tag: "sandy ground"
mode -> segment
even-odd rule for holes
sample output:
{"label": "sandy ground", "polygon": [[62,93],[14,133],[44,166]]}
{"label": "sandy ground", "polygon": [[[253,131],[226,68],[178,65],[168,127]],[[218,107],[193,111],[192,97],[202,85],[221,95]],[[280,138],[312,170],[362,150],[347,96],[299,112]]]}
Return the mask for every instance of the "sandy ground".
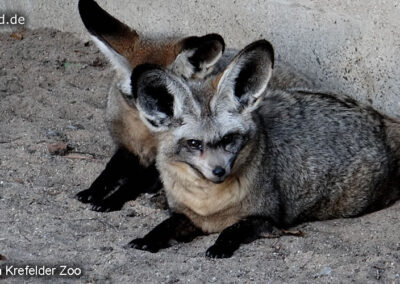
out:
{"label": "sandy ground", "polygon": [[[85,43],[66,33],[50,30],[23,31],[23,39],[11,37],[9,33],[0,33],[0,260],[4,276],[5,264],[21,267],[38,265],[52,267],[66,266],[83,269],[81,277],[7,277],[3,282],[18,283],[184,283],[257,283],[280,282],[292,283],[327,282],[333,283],[354,281],[360,283],[373,282],[400,283],[400,202],[388,208],[359,218],[307,223],[296,227],[305,233],[305,237],[285,236],[278,238],[265,238],[243,246],[230,259],[212,260],[205,258],[205,251],[215,240],[217,235],[201,237],[188,244],[179,244],[155,254],[122,247],[132,239],[142,236],[169,215],[149,195],[141,196],[138,200],[127,203],[121,211],[106,213],[94,212],[74,198],[75,193],[88,187],[103,168],[113,151],[113,145],[103,122],[106,94],[113,73],[105,60],[91,43]],[[56,142],[64,142],[70,147],[67,155],[50,155],[48,146]]]}

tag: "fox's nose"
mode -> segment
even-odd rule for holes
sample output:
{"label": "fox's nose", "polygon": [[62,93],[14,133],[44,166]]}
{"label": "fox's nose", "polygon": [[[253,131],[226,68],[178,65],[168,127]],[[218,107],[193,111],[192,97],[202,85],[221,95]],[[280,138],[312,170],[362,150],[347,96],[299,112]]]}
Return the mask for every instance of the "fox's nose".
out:
{"label": "fox's nose", "polygon": [[214,175],[218,177],[222,177],[225,173],[225,169],[219,166],[216,166],[218,167],[214,167],[216,168],[212,171]]}

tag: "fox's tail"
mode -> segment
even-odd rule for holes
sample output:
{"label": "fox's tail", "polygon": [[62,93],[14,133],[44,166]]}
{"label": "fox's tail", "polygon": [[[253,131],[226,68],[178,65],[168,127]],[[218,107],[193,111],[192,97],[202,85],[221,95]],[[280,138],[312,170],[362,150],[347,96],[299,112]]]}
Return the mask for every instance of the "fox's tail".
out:
{"label": "fox's tail", "polygon": [[[389,203],[386,203],[385,206],[399,199],[400,199],[400,122],[394,120],[390,118],[385,117],[384,120],[386,136],[386,142],[394,156],[393,166],[394,166],[392,174],[393,175],[389,182],[388,190],[385,194],[385,199],[389,201]],[[384,198],[381,199],[384,200]]]}
{"label": "fox's tail", "polygon": [[[399,172],[400,170],[400,122],[394,120],[389,118],[385,118],[384,123],[385,123],[387,143],[395,155],[397,161]],[[400,176],[400,171],[399,174]]]}

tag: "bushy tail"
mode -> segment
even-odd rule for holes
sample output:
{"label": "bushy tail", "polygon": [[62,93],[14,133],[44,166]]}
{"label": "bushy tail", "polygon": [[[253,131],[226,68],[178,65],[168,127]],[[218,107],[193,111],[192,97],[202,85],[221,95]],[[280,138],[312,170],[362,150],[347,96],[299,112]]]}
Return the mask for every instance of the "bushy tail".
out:
{"label": "bushy tail", "polygon": [[[386,199],[390,201],[385,206],[392,202],[400,199],[400,122],[389,118],[385,118],[384,121],[385,125],[386,137],[386,142],[394,155],[395,162],[394,166],[393,179],[390,180],[388,189],[391,188],[395,190],[389,190],[385,193]],[[384,200],[384,198],[381,199]]]}

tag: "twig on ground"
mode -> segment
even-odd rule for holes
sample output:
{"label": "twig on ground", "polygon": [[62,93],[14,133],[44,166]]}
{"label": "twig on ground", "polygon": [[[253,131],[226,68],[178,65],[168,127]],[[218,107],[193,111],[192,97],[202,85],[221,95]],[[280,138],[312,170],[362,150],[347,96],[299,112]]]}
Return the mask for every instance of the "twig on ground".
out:
{"label": "twig on ground", "polygon": [[22,136],[21,136],[8,140],[0,140],[0,144],[4,144],[11,143],[24,137]]}
{"label": "twig on ground", "polygon": [[71,154],[68,154],[64,156],[63,157],[71,159],[82,159],[91,160],[95,160],[95,158],[93,156],[91,157],[86,156],[82,154],[73,153],[69,153]]}

